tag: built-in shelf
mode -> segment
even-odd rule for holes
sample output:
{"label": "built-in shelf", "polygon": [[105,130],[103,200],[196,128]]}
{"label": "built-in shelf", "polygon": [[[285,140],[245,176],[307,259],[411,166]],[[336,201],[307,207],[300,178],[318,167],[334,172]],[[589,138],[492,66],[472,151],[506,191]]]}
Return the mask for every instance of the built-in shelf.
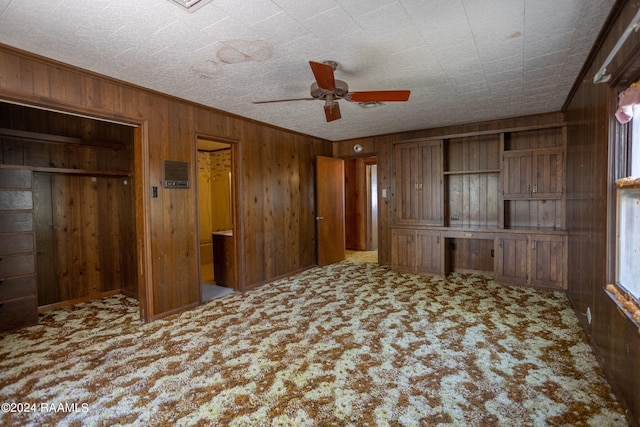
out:
{"label": "built-in shelf", "polygon": [[123,150],[127,147],[124,143],[108,141],[86,140],[81,138],[56,135],[27,131],[3,128],[0,128],[0,136],[4,138],[15,139],[21,141],[30,142],[28,141],[55,144],[64,144],[89,146],[93,148],[117,150]]}
{"label": "built-in shelf", "polygon": [[566,289],[565,271],[567,252],[567,232],[565,228],[564,155],[567,134],[564,122],[538,126],[529,126],[491,131],[474,132],[403,141],[394,145],[395,171],[394,203],[396,207],[391,236],[391,258],[392,268],[424,274],[447,274],[452,271],[490,275],[502,282],[556,289]]}
{"label": "built-in shelf", "polygon": [[38,167],[18,165],[4,165],[0,164],[0,169],[16,169],[29,170],[34,172],[49,173],[71,175],[94,176],[124,177],[130,177],[133,175],[129,172],[123,171],[114,171],[92,170],[68,168],[44,167]]}

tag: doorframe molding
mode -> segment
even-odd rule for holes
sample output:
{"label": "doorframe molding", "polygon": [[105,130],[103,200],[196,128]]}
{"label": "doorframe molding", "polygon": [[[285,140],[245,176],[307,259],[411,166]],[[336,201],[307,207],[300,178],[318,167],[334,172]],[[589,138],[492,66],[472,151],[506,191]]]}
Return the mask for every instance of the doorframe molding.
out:
{"label": "doorframe molding", "polygon": [[[240,197],[240,190],[242,187],[242,175],[240,158],[241,158],[242,145],[240,140],[197,131],[196,129],[194,136],[194,164],[197,169],[197,159],[198,155],[197,144],[198,139],[204,139],[229,144],[231,148],[231,183],[232,187],[231,196],[232,215],[233,221],[232,227],[234,247],[234,275],[236,282],[233,289],[241,292],[246,290],[245,281],[244,238],[244,228],[242,220],[242,197]],[[199,206],[200,202],[199,197],[199,192],[195,191],[196,205],[196,226],[197,226],[196,239],[200,238]],[[200,252],[198,248],[198,277],[201,277],[200,256]],[[203,297],[200,293],[200,303]],[[197,183],[197,170],[195,182]],[[199,249],[199,241],[197,246]]]}

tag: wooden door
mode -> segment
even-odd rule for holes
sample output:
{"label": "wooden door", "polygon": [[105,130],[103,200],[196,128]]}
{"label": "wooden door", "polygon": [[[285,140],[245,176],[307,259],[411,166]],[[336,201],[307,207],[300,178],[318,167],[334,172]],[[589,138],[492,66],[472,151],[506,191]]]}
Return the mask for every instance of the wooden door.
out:
{"label": "wooden door", "polygon": [[420,208],[420,214],[419,218],[422,223],[433,225],[443,225],[443,174],[442,141],[435,141],[421,144],[419,148],[419,176],[418,189]]}
{"label": "wooden door", "polygon": [[503,194],[505,199],[529,198],[531,194],[532,157],[530,152],[521,153],[519,152],[508,152],[504,154],[503,161],[504,176],[503,183]]}
{"label": "wooden door", "polygon": [[557,199],[562,197],[563,191],[563,155],[561,149],[553,149],[533,153],[532,176],[531,189],[532,197],[542,199]]}
{"label": "wooden door", "polygon": [[316,215],[318,265],[322,266],[335,263],[345,259],[345,224],[344,171],[344,160],[335,158],[320,156],[316,157],[316,194],[317,216]]}
{"label": "wooden door", "polygon": [[564,288],[564,274],[563,270],[564,260],[564,236],[540,235],[531,235],[531,284],[559,288]]}
{"label": "wooden door", "polygon": [[398,271],[415,272],[416,264],[416,245],[415,241],[416,232],[413,230],[409,230],[393,229],[391,235],[391,240],[392,268]]}
{"label": "wooden door", "polygon": [[528,283],[529,259],[528,236],[524,234],[503,234],[498,237],[498,247],[496,271],[496,280],[501,282],[517,284],[524,284]]}
{"label": "wooden door", "polygon": [[420,273],[442,275],[444,274],[444,254],[441,233],[437,231],[416,231],[416,271]]}
{"label": "wooden door", "polygon": [[396,223],[412,223],[417,221],[420,216],[420,193],[418,189],[421,181],[419,176],[420,158],[417,144],[411,143],[407,144],[400,144],[395,147],[395,191]]}

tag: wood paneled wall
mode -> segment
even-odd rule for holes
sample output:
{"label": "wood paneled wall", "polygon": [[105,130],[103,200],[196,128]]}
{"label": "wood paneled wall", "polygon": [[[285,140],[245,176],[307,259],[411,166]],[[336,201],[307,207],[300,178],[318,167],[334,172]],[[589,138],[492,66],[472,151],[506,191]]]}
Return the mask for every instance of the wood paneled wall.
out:
{"label": "wood paneled wall", "polygon": [[366,160],[363,158],[345,159],[345,239],[346,249],[355,250],[369,250],[367,239],[367,200],[366,195],[368,190],[366,176]]}
{"label": "wood paneled wall", "polygon": [[[143,317],[148,320],[160,317],[197,305],[199,301],[198,239],[195,186],[185,189],[165,189],[162,184],[164,160],[189,162],[192,183],[196,181],[196,135],[238,141],[237,182],[239,189],[236,210],[241,213],[239,229],[244,239],[237,244],[239,261],[243,266],[240,276],[241,287],[248,288],[315,265],[316,261],[315,236],[315,184],[314,159],[316,155],[331,155],[332,144],[327,141],[274,128],[162,94],[149,91],[8,47],[0,44],[0,99],[128,123],[136,125],[134,155],[135,165],[134,176],[136,196],[137,258],[139,281],[144,284],[140,297]],[[158,197],[151,197],[151,187],[158,187]]]}
{"label": "wood paneled wall", "polygon": [[220,136],[239,140],[237,156],[240,160],[234,173],[238,178],[241,195],[238,201],[238,207],[242,213],[240,221],[243,238],[240,246],[244,248],[238,255],[238,260],[244,267],[244,288],[250,288],[316,264],[315,193],[315,157],[331,155],[331,143],[320,139],[288,132],[247,121],[238,120],[210,109],[196,108],[195,113],[195,127],[199,135],[207,137]]}
{"label": "wood paneled wall", "polygon": [[[616,306],[604,292],[603,287],[614,279],[612,271],[606,267],[612,261],[608,259],[607,246],[616,230],[607,225],[613,218],[610,201],[615,192],[613,166],[617,159],[613,155],[616,127],[614,115],[617,101],[617,93],[613,85],[632,83],[621,80],[628,67],[640,51],[640,34],[634,31],[607,69],[613,76],[611,83],[593,84],[593,77],[601,66],[620,36],[638,10],[637,1],[618,1],[594,51],[591,60],[585,66],[572,95],[566,104],[566,114],[568,125],[567,168],[567,227],[569,231],[568,268],[568,295],[584,328],[591,340],[611,382],[625,401],[634,425],[640,420],[640,372],[637,368],[640,360],[640,335],[627,319],[618,312]],[[587,308],[592,314],[591,324],[587,320]],[[634,80],[640,79],[640,72],[635,72]]]}

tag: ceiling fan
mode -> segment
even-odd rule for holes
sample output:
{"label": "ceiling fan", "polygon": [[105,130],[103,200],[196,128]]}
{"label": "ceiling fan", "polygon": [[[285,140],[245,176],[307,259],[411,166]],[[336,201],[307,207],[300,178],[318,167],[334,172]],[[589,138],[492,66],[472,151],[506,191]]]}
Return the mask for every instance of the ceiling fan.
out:
{"label": "ceiling fan", "polygon": [[341,118],[338,100],[343,99],[350,102],[355,102],[363,104],[375,104],[383,102],[404,102],[408,100],[410,95],[410,90],[404,90],[364,91],[354,92],[349,92],[347,83],[341,80],[335,79],[334,72],[337,68],[337,63],[333,61],[327,61],[321,62],[309,61],[310,66],[315,78],[315,82],[311,85],[310,90],[311,98],[298,98],[252,102],[257,104],[294,101],[309,100],[325,100],[324,109],[327,123]]}

